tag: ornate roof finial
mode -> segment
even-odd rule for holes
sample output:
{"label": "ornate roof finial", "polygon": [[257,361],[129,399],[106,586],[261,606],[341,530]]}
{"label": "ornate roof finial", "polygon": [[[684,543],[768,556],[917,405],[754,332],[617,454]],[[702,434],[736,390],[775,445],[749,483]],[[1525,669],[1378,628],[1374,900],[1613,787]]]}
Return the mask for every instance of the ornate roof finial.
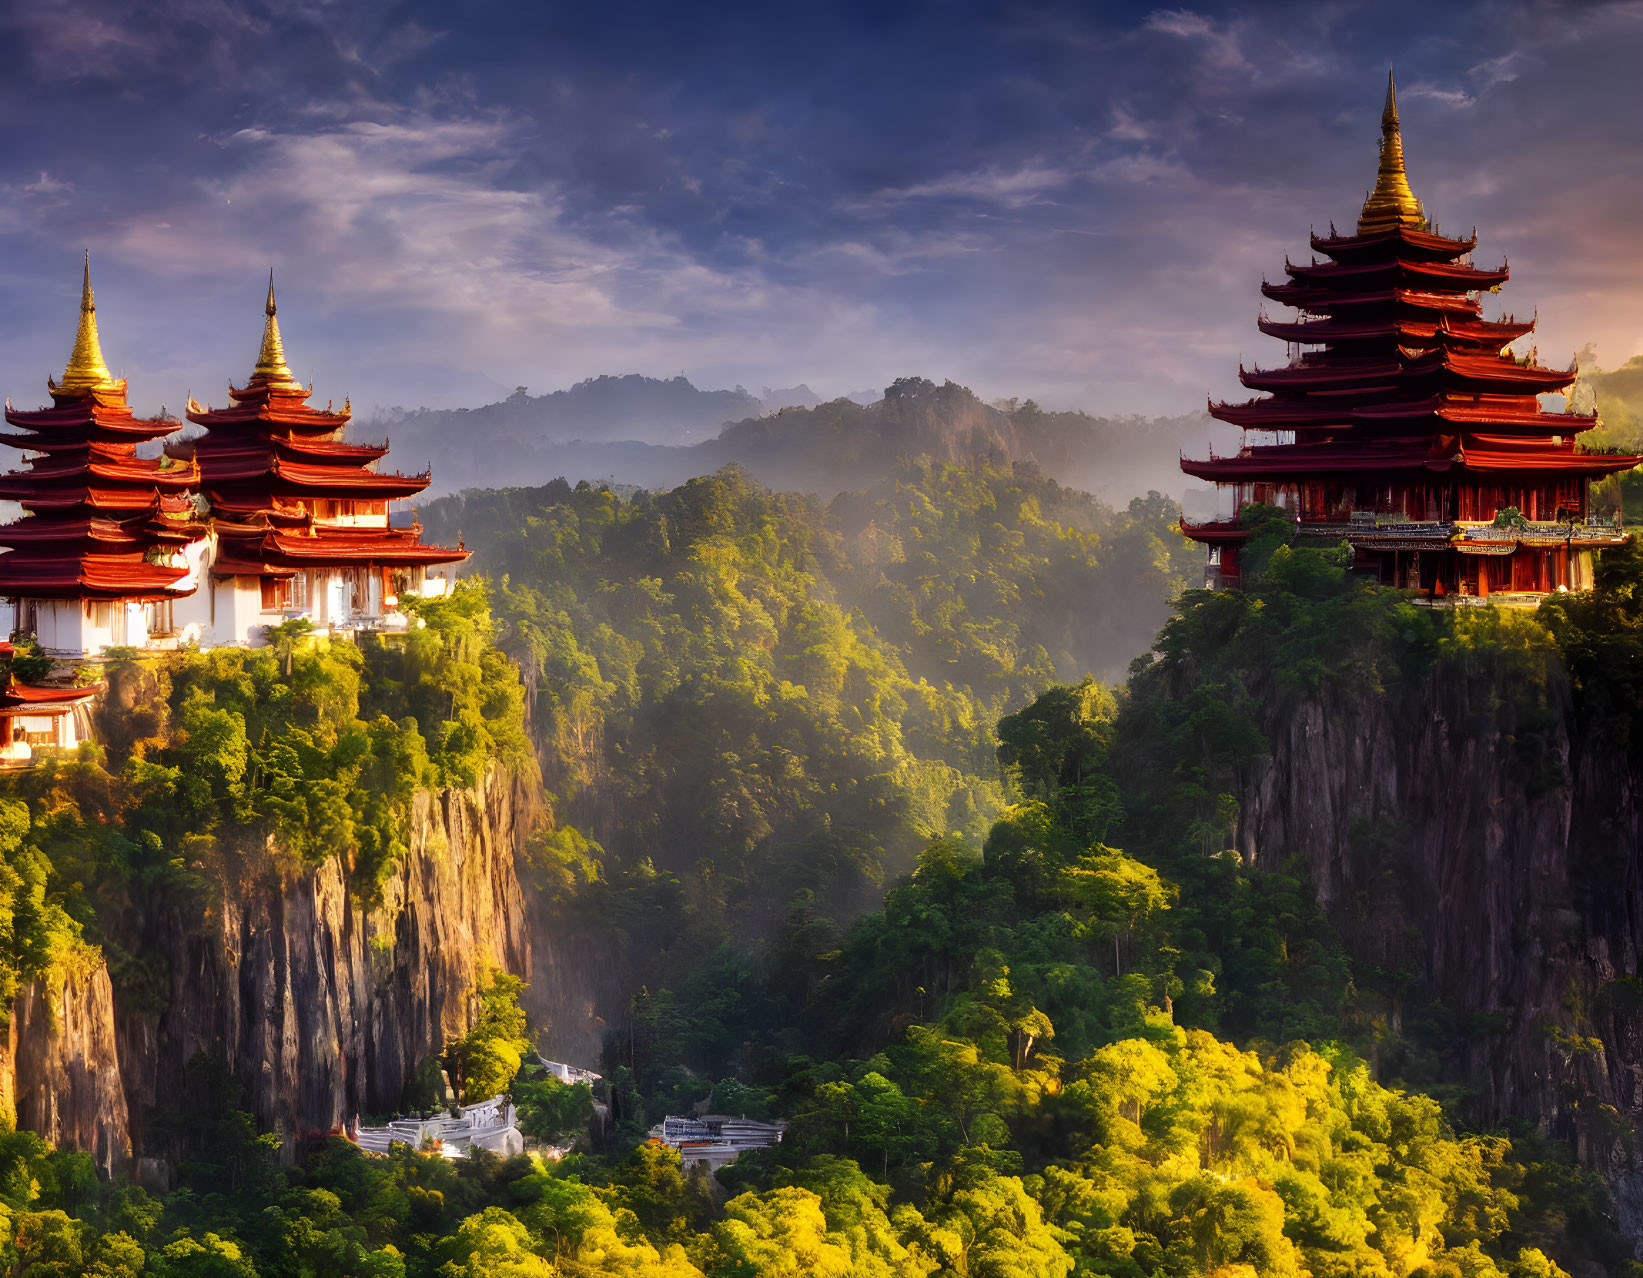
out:
{"label": "ornate roof finial", "polygon": [[1385,232],[1401,226],[1424,230],[1429,225],[1420,202],[1411,189],[1406,175],[1400,122],[1397,110],[1393,73],[1389,67],[1387,92],[1381,124],[1380,160],[1375,188],[1366,199],[1358,224],[1359,234]]}
{"label": "ornate roof finial", "polygon": [[73,347],[62,379],[55,389],[76,392],[113,389],[116,384],[105,363],[101,350],[95,314],[94,297],[89,275],[89,250],[86,251],[79,322]]}
{"label": "ornate roof finial", "polygon": [[271,268],[265,309],[266,319],[262,344],[252,376],[252,381],[287,389],[300,389],[300,384],[290,371],[286,363],[277,316],[277,309]]}

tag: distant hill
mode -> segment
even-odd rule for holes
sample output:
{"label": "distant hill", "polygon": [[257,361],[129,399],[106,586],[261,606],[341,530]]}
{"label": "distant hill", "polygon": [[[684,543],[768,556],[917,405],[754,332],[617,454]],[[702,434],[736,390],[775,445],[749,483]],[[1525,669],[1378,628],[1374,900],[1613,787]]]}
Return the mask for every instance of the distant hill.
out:
{"label": "distant hill", "polygon": [[1181,486],[1179,450],[1204,438],[1209,424],[1202,414],[1170,419],[1098,418],[1082,412],[1047,412],[1032,401],[986,404],[963,386],[912,377],[896,380],[875,403],[862,404],[844,398],[809,409],[785,409],[773,415],[728,425],[718,438],[691,451],[719,465],[736,461],[768,485],[829,493],[863,487],[882,475],[893,458],[922,455],[941,461],[1034,461],[1052,478],[1115,502],[1154,489],[1176,492]]}
{"label": "distant hill", "polygon": [[[1570,411],[1585,414],[1598,413],[1600,427],[1579,437],[1584,447],[1618,449],[1633,453],[1643,451],[1643,356],[1634,356],[1616,369],[1606,371],[1592,367],[1590,347],[1577,357],[1584,366],[1567,400]],[[1595,509],[1607,514],[1618,507],[1626,522],[1634,526],[1643,520],[1643,468],[1606,478],[1593,486],[1591,500]]]}
{"label": "distant hill", "polygon": [[1619,367],[1609,371],[1583,368],[1570,397],[1570,407],[1577,412],[1597,411],[1602,419],[1604,434],[1613,442],[1633,443],[1643,436],[1643,356],[1636,356]]}
{"label": "distant hill", "polygon": [[436,410],[392,410],[363,425],[362,431],[391,431],[403,452],[443,451],[454,437],[493,444],[513,442],[533,449],[548,441],[634,441],[672,444],[713,437],[724,424],[815,396],[804,386],[789,392],[771,392],[772,396],[800,395],[797,400],[783,398],[770,404],[741,387],[730,390],[699,390],[683,376],[665,380],[636,375],[592,377],[564,390],[533,397],[521,386],[506,400],[472,409]]}
{"label": "distant hill", "polygon": [[391,436],[394,455],[408,469],[432,461],[435,480],[430,496],[469,489],[538,485],[558,477],[669,488],[734,461],[770,487],[831,494],[872,484],[897,458],[924,455],[939,460],[1035,461],[1053,478],[1115,502],[1154,489],[1175,493],[1183,486],[1177,462],[1182,448],[1200,449],[1209,424],[1202,415],[1166,419],[1096,418],[1082,412],[1048,412],[1031,401],[984,402],[963,386],[913,377],[899,379],[868,404],[852,396],[822,403],[803,385],[756,398],[744,389],[702,392],[682,377],[666,381],[630,376],[591,379],[563,392],[533,398],[522,390],[506,401],[472,410],[424,410],[373,420],[357,430],[361,437]]}

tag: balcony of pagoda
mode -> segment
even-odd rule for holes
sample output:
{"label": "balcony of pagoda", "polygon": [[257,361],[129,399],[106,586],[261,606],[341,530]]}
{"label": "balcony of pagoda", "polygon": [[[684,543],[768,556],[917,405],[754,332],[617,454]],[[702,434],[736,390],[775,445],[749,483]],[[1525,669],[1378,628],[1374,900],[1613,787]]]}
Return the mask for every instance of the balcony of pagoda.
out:
{"label": "balcony of pagoda", "polygon": [[[1521,406],[1536,396],[1563,392],[1578,377],[1578,369],[1558,370],[1518,363],[1498,355],[1475,355],[1437,347],[1411,358],[1394,359],[1315,353],[1287,366],[1266,369],[1239,367],[1239,381],[1250,389],[1291,396],[1307,395],[1312,403],[1323,397],[1359,402],[1379,396],[1389,399],[1444,395],[1452,402],[1493,403]],[[1596,419],[1570,416],[1570,421],[1587,422]]]}
{"label": "balcony of pagoda", "polygon": [[[1538,550],[1611,548],[1623,544],[1630,535],[1618,519],[1608,521],[1598,518],[1552,521],[1517,520],[1503,526],[1492,521],[1413,520],[1399,513],[1355,511],[1348,520],[1294,516],[1297,539],[1335,543],[1345,541],[1356,548],[1380,550],[1453,549],[1462,553],[1508,554],[1519,547]],[[1204,521],[1180,520],[1180,530],[1187,538],[1208,545],[1241,543],[1251,531],[1235,517]]]}
{"label": "balcony of pagoda", "polygon": [[1208,459],[1180,458],[1181,471],[1196,478],[1225,483],[1294,483],[1306,480],[1341,482],[1353,476],[1374,474],[1386,476],[1385,482],[1407,485],[1436,482],[1437,477],[1471,476],[1468,482],[1534,488],[1556,483],[1595,479],[1633,469],[1643,459],[1635,455],[1581,450],[1571,438],[1558,442],[1533,436],[1421,433],[1273,445],[1247,445],[1232,456],[1218,455],[1212,447]]}

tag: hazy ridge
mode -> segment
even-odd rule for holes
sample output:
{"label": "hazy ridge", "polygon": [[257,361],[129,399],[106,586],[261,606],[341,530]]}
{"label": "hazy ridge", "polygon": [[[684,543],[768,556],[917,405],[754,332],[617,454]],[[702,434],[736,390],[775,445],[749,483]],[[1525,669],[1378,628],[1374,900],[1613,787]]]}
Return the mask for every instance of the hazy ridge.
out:
{"label": "hazy ridge", "polygon": [[896,458],[923,454],[937,460],[1035,461],[1053,478],[1113,501],[1155,490],[1179,495],[1185,485],[1177,465],[1180,452],[1200,448],[1211,426],[1202,413],[1170,418],[1100,418],[1085,412],[1047,411],[1030,400],[986,402],[962,385],[901,377],[870,403],[855,395],[822,403],[806,386],[764,392],[700,390],[682,376],[666,381],[630,375],[589,379],[568,390],[533,398],[522,389],[506,401],[469,410],[391,410],[355,427],[360,438],[389,438],[400,469],[434,468],[430,497],[469,489],[539,485],[558,477],[666,489],[735,462],[767,486],[823,494],[861,488],[881,477]]}

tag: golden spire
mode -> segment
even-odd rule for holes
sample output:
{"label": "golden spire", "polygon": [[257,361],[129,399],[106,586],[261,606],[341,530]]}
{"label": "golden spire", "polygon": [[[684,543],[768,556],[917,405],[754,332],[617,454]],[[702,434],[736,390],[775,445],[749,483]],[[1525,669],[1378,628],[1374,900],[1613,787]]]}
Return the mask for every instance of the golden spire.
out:
{"label": "golden spire", "polygon": [[271,269],[265,309],[266,319],[263,339],[251,380],[283,388],[299,388],[300,384],[290,371],[286,363],[277,316],[277,310]]}
{"label": "golden spire", "polygon": [[1413,192],[1407,179],[1393,77],[1389,68],[1387,95],[1381,123],[1382,137],[1379,168],[1375,188],[1366,199],[1358,224],[1359,234],[1384,233],[1400,226],[1425,230],[1428,224],[1420,202]]}
{"label": "golden spire", "polygon": [[79,322],[73,347],[63,377],[53,389],[74,392],[115,389],[116,383],[105,363],[100,347],[93,292],[89,275],[89,250],[86,251]]}

